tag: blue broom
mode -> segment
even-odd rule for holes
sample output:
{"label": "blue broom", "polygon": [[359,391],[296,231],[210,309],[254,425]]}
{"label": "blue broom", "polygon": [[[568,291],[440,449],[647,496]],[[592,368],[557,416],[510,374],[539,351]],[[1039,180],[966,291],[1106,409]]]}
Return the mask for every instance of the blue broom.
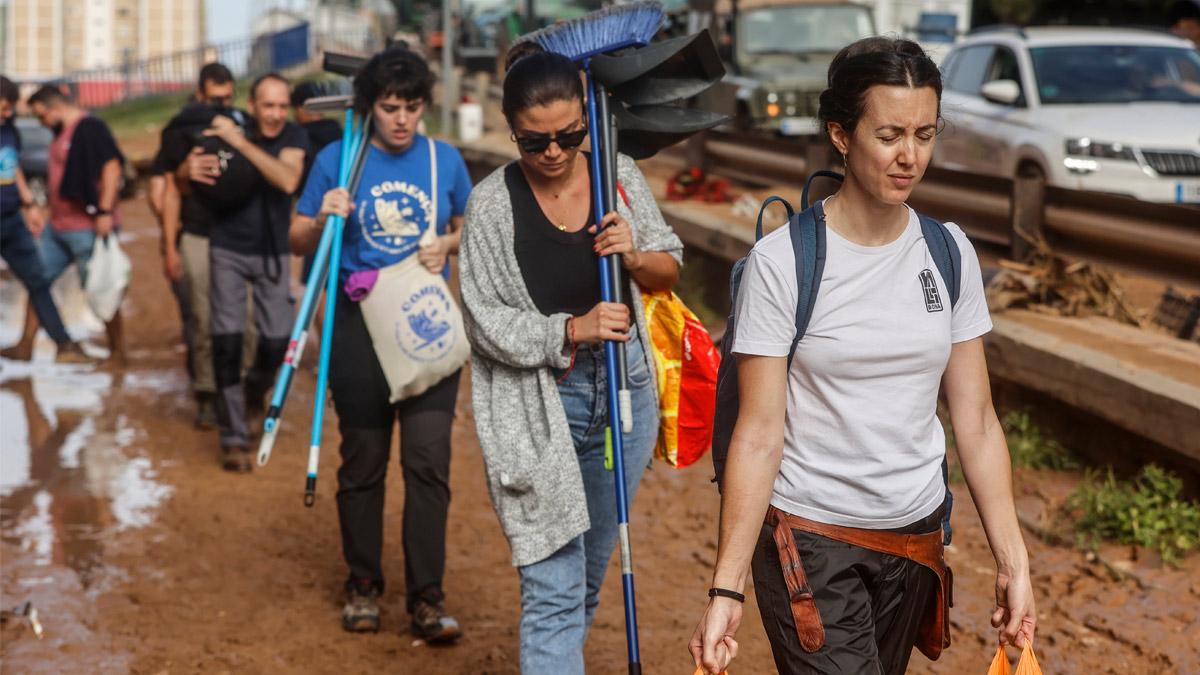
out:
{"label": "blue broom", "polygon": [[[548,51],[564,55],[576,62],[586,72],[589,86],[588,123],[592,143],[591,164],[593,198],[598,219],[616,209],[616,139],[608,107],[608,93],[589,71],[590,57],[627,47],[647,45],[662,23],[663,7],[657,0],[611,6],[583,16],[556,24],[531,34],[524,39],[536,42]],[[610,420],[606,441],[610,441],[618,513],[623,589],[629,669],[630,675],[640,675],[641,671],[628,516],[628,504],[623,455],[623,434],[632,431],[632,409],[627,377],[624,343],[606,340],[606,366],[609,385],[608,398]],[[622,303],[622,274],[620,256],[608,255],[600,263],[602,301]]]}
{"label": "blue broom", "polygon": [[[334,232],[334,228],[326,228],[322,235],[315,256],[310,276],[293,329],[284,363],[279,372],[269,408],[264,420],[264,431],[260,444],[257,460],[260,466],[265,466],[269,460],[279,429],[279,420],[296,370],[300,363],[312,321],[324,284]],[[350,177],[357,163],[354,151],[359,148],[362,129],[354,130],[354,110],[348,107],[345,114],[342,145],[343,150],[339,162],[338,186],[354,190],[357,186],[349,186]]]}

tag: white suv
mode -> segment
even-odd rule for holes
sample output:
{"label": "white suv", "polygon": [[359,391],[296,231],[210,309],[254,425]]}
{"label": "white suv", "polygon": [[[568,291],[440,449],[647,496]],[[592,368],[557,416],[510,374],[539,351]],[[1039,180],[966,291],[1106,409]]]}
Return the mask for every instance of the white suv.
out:
{"label": "white suv", "polygon": [[1128,195],[1145,201],[1200,203],[1200,53],[1189,41],[1149,30],[1102,28],[998,28],[979,30],[954,46],[943,62],[944,88],[942,112],[948,122],[935,147],[934,166],[977,174],[1036,181],[1053,186]]}

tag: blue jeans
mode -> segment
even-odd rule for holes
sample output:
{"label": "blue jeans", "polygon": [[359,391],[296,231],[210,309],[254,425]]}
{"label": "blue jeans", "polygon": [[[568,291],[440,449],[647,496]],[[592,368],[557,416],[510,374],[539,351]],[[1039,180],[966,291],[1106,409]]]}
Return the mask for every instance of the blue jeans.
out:
{"label": "blue jeans", "polygon": [[[619,536],[614,474],[604,468],[605,430],[608,423],[608,393],[604,346],[580,346],[571,372],[558,385],[581,469],[591,528],[544,560],[519,568],[522,603],[520,626],[520,660],[522,675],[583,675],[583,646],[599,601],[598,594]],[[624,434],[624,464],[628,499],[631,504],[641,478],[651,460],[659,426],[653,379],[643,355],[643,348],[636,335],[627,345],[627,359],[635,425],[632,433]]]}
{"label": "blue jeans", "polygon": [[50,226],[46,226],[37,242],[40,254],[48,278],[52,281],[56,280],[72,263],[76,264],[81,284],[86,287],[87,266],[92,254],[96,239],[96,230],[56,231]]}
{"label": "blue jeans", "polygon": [[28,291],[30,303],[39,321],[51,339],[58,345],[69,343],[71,339],[65,328],[50,293],[50,286],[53,279],[45,270],[38,248],[20,213],[16,212],[0,217],[0,251],[9,266]]}

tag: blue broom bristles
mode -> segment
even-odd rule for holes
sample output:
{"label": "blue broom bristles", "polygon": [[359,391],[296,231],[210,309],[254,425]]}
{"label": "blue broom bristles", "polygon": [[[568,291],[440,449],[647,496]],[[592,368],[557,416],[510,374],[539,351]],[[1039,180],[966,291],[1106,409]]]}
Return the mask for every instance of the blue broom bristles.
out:
{"label": "blue broom bristles", "polygon": [[645,45],[652,39],[660,27],[663,16],[663,5],[657,0],[644,0],[639,2],[610,6],[573,19],[560,22],[530,34],[523,39],[535,41],[548,51],[566,56],[576,62],[582,61],[595,55],[634,45]]}

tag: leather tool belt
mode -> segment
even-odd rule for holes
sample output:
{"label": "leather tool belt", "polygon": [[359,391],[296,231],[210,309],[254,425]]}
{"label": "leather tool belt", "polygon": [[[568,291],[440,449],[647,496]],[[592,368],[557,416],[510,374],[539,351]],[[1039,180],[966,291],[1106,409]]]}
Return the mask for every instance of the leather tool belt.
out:
{"label": "leather tool belt", "polygon": [[943,649],[950,645],[949,608],[953,605],[951,568],[944,561],[942,532],[940,528],[930,533],[904,535],[885,531],[835,526],[788,514],[770,505],[764,522],[774,528],[773,537],[777,548],[801,647],[809,653],[817,651],[825,642],[824,627],[791,530],[800,530],[866,549],[912,560],[932,570],[940,580],[936,593],[923,615],[915,646],[929,659],[936,660]]}

